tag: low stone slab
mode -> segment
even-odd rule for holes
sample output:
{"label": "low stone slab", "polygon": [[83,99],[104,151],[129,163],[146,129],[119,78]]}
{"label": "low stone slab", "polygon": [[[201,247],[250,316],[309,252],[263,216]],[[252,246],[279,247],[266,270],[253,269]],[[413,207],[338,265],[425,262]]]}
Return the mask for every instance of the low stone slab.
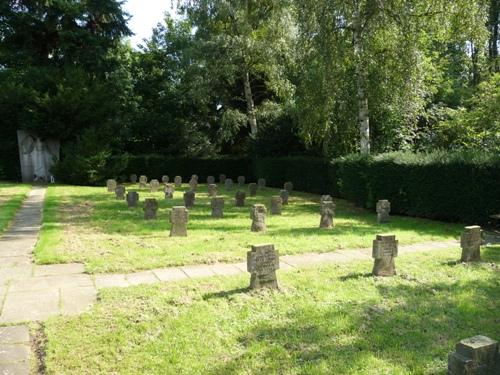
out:
{"label": "low stone slab", "polygon": [[212,211],[211,212],[211,216],[214,218],[221,218],[223,217],[224,203],[224,198],[222,197],[213,197],[211,200],[211,207]]}
{"label": "low stone slab", "polygon": [[289,198],[289,193],[288,191],[284,189],[285,190],[280,190],[280,196],[282,199],[282,204],[287,206]]}
{"label": "low stone slab", "polygon": [[265,220],[267,211],[266,207],[262,204],[254,204],[252,207],[251,211],[250,216],[252,220],[251,231],[254,232],[262,232],[267,230],[266,224]]}
{"label": "low stone slab", "polygon": [[250,183],[248,186],[249,190],[249,194],[251,197],[256,196],[258,187],[259,186],[255,183]]}
{"label": "low stone slab", "polygon": [[282,213],[282,204],[283,202],[281,197],[279,196],[272,196],[271,199],[271,215],[281,215]]}
{"label": "low stone slab", "polygon": [[143,208],[144,212],[144,218],[147,220],[155,220],[157,217],[158,203],[156,199],[152,198],[148,198],[146,199],[145,199]]}
{"label": "low stone slab", "polygon": [[394,258],[398,256],[398,242],[395,235],[389,234],[379,234],[373,242],[372,258],[374,258],[374,266],[372,272],[374,276],[392,276],[396,274]]}
{"label": "low stone slab", "polygon": [[182,183],[182,177],[180,176],[175,176],[174,181],[175,188],[176,187],[181,187]]}
{"label": "low stone slab", "polygon": [[480,249],[482,241],[481,234],[481,226],[468,226],[464,228],[464,231],[461,236],[460,242],[462,250],[461,261],[464,262],[472,262],[481,260]]}
{"label": "low stone slab", "polygon": [[377,222],[380,223],[386,223],[390,221],[390,215],[389,217],[391,207],[389,201],[387,200],[379,200],[377,203],[376,207],[377,215]]}
{"label": "low stone slab", "polygon": [[251,251],[247,252],[247,271],[251,273],[250,287],[251,289],[270,288],[277,289],[278,286],[276,274],[276,270],[279,269],[279,255],[272,244],[263,244],[261,245],[254,245],[251,247]]}
{"label": "low stone slab", "polygon": [[497,341],[485,336],[480,335],[465,339],[456,344],[455,352],[449,354],[448,361],[448,375],[475,375],[500,374],[500,355],[498,351],[499,345]]}
{"label": "low stone slab", "polygon": [[151,192],[157,192],[159,190],[160,184],[158,180],[156,179],[152,179],[150,182],[150,188]]}
{"label": "low stone slab", "polygon": [[125,195],[126,189],[124,185],[118,185],[115,189],[115,196],[117,200],[121,200],[125,199]]}
{"label": "low stone slab", "polygon": [[187,236],[188,211],[186,207],[180,206],[174,206],[170,213],[170,220],[171,224],[170,235],[172,237],[179,237],[179,236],[183,237]]}
{"label": "low stone slab", "polygon": [[106,183],[108,192],[114,192],[116,188],[117,184],[116,180],[112,179],[108,179]]}
{"label": "low stone slab", "polygon": [[194,207],[195,203],[195,192],[193,191],[188,191],[183,194],[184,204],[186,208],[190,208]]}
{"label": "low stone slab", "polygon": [[235,206],[238,207],[244,207],[245,205],[245,200],[246,196],[245,192],[239,191],[235,193]]}
{"label": "low stone slab", "polygon": [[131,208],[136,207],[139,200],[139,196],[138,192],[134,191],[132,191],[127,193],[126,198],[127,204],[129,208]]}

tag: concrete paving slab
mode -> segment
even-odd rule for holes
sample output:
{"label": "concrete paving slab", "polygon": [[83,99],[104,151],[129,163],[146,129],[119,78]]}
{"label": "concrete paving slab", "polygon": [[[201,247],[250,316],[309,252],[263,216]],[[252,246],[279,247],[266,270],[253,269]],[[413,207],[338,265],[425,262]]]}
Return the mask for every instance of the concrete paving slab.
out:
{"label": "concrete paving slab", "polygon": [[0,317],[0,323],[6,323],[44,320],[49,317],[59,313],[59,290],[54,288],[45,290],[14,293],[8,293]]}
{"label": "concrete paving slab", "polygon": [[220,264],[214,264],[210,266],[211,270],[217,275],[222,276],[227,276],[245,273],[241,269],[232,264],[222,264],[218,263]]}
{"label": "concrete paving slab", "polygon": [[29,346],[25,345],[13,344],[0,344],[0,363],[13,363],[17,362],[26,361],[29,357],[30,350]]}
{"label": "concrete paving slab", "polygon": [[127,281],[128,281],[130,285],[149,284],[155,283],[159,281],[159,280],[152,271],[145,271],[141,272],[129,274],[128,273],[125,277]]}
{"label": "concrete paving slab", "polygon": [[82,313],[90,309],[95,302],[97,298],[97,292],[96,288],[92,287],[81,287],[77,288],[71,288],[61,289],[61,310],[62,314],[67,315],[77,315]]}
{"label": "concrete paving slab", "polygon": [[169,281],[183,280],[188,278],[187,274],[183,272],[180,268],[172,267],[170,268],[156,269],[152,270],[152,271],[160,281],[164,282]]}
{"label": "concrete paving slab", "polygon": [[22,343],[27,344],[30,342],[30,338],[29,329],[25,326],[9,326],[5,327],[0,327],[0,344],[17,344]]}
{"label": "concrete paving slab", "polygon": [[216,275],[209,265],[199,265],[195,266],[184,266],[180,268],[191,278],[198,278],[214,276]]}
{"label": "concrete paving slab", "polygon": [[100,289],[110,287],[126,287],[130,286],[129,282],[126,279],[124,274],[103,274],[101,275],[95,275],[94,279],[97,289]]}
{"label": "concrete paving slab", "polygon": [[84,265],[79,263],[71,263],[67,264],[63,264],[43,265],[35,266],[33,271],[35,276],[49,276],[60,275],[79,274],[84,273]]}
{"label": "concrete paving slab", "polygon": [[11,363],[0,363],[0,374],[5,375],[29,375],[29,363],[30,362],[26,361],[25,362]]}

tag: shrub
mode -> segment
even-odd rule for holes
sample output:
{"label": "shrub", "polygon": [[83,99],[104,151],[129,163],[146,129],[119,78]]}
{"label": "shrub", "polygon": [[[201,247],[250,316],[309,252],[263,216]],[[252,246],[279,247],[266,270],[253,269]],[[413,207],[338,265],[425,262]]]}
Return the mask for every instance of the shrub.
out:
{"label": "shrub", "polygon": [[111,148],[103,141],[98,132],[93,129],[87,129],[77,141],[68,144],[62,148],[62,156],[61,160],[53,166],[52,171],[57,181],[67,183],[79,185],[97,185],[104,184],[105,180],[109,178],[116,178],[126,167],[128,163],[128,155],[113,156]]}

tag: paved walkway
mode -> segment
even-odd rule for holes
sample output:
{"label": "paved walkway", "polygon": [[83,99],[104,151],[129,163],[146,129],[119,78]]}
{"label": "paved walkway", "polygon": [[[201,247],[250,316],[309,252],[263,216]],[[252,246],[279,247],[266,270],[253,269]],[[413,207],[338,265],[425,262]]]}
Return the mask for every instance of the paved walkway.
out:
{"label": "paved walkway", "polygon": [[[40,227],[43,204],[46,188],[42,187],[34,187],[17,214],[11,227],[0,240],[0,323],[12,323],[44,320],[50,316],[62,314],[67,315],[80,314],[94,304],[99,289],[109,287],[127,287],[127,286],[214,276],[226,276],[246,273],[246,263],[199,265],[165,268],[126,274],[108,274],[92,275],[84,274],[84,264],[33,265],[31,259],[31,254],[37,240]],[[316,253],[280,256],[280,268],[284,271],[302,266],[333,263],[345,263],[354,261],[371,259],[371,249],[352,249],[320,254]],[[406,246],[400,246],[399,253],[403,254],[413,252],[426,251],[457,245],[456,241],[422,243]]]}

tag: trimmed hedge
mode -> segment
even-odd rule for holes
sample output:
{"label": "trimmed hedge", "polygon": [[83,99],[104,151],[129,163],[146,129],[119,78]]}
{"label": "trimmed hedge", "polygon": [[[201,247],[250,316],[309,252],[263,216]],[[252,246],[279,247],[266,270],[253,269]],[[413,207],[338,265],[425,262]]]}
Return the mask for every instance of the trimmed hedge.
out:
{"label": "trimmed hedge", "polygon": [[371,157],[353,156],[333,161],[334,168],[338,169],[340,193],[348,199],[367,208],[373,209],[378,199],[390,199],[392,213],[450,221],[459,221],[470,224],[487,222],[490,214],[500,213],[500,155],[487,155],[469,152],[452,153],[446,152],[427,153],[389,153]]}
{"label": "trimmed hedge", "polygon": [[342,197],[360,206],[374,210],[378,199],[388,199],[391,203],[391,212],[395,214],[406,215],[473,224],[480,224],[486,222],[491,214],[500,213],[500,155],[484,155],[468,152],[453,153],[445,152],[427,153],[390,153],[373,156],[354,155],[334,160],[328,163],[320,159],[301,157],[259,159],[255,163],[255,176],[266,178],[269,186],[282,187],[284,181],[291,180],[297,190]]}
{"label": "trimmed hedge", "polygon": [[192,158],[182,158],[168,157],[157,155],[143,155],[139,156],[130,156],[128,166],[122,174],[121,179],[127,181],[130,174],[135,174],[139,175],[143,174],[147,175],[149,179],[157,179],[161,180],[162,175],[168,175],[172,180],[177,175],[181,175],[184,181],[188,181],[193,174],[197,174],[200,182],[205,182],[207,177],[212,174],[218,181],[219,174],[226,174],[228,178],[232,178],[235,182],[238,176],[242,175],[246,176],[247,181],[254,179],[253,175],[252,160],[248,158],[242,158],[224,157],[212,159]]}
{"label": "trimmed hedge", "polygon": [[323,159],[306,157],[286,157],[284,158],[264,158],[255,160],[254,164],[255,176],[258,178],[262,177],[266,179],[266,185],[273,187],[283,188],[284,182],[289,181],[293,182],[295,190],[320,194],[329,194],[338,195],[336,180],[335,170],[332,165]]}

